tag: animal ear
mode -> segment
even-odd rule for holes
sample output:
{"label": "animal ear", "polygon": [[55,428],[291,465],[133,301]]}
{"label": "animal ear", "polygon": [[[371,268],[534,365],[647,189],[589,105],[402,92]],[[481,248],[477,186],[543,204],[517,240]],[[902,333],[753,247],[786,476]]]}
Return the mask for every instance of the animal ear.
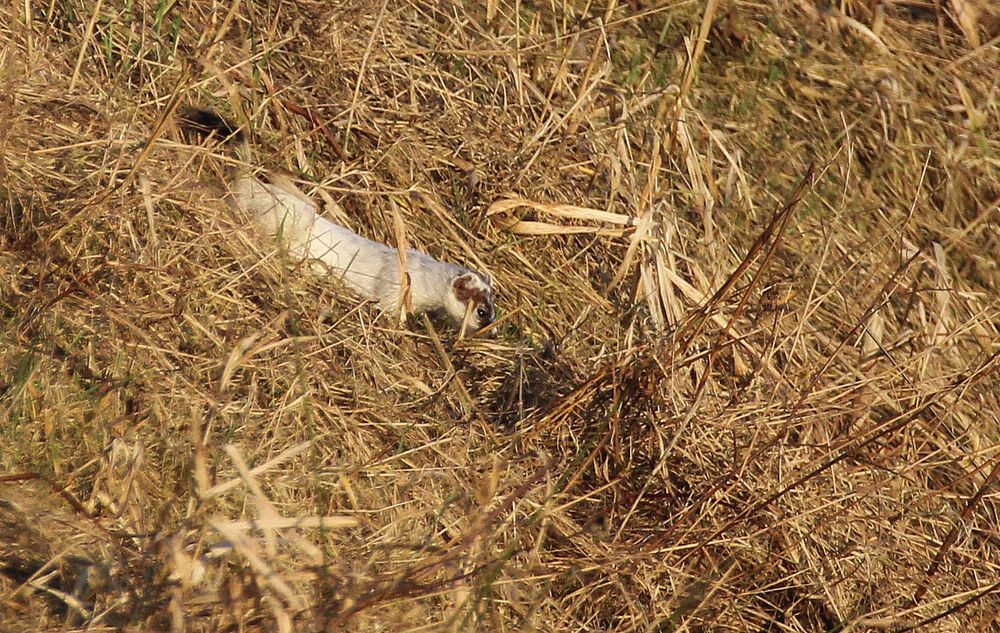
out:
{"label": "animal ear", "polygon": [[469,272],[458,276],[452,281],[452,287],[458,301],[462,304],[467,304],[470,300],[479,303],[485,300],[481,279],[474,272]]}

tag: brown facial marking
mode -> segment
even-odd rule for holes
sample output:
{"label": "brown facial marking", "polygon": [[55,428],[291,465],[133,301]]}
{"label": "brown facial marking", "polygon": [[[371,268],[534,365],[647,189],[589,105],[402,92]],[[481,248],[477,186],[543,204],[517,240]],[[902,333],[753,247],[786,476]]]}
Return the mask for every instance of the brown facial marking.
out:
{"label": "brown facial marking", "polygon": [[487,297],[483,289],[473,284],[474,280],[466,276],[463,276],[456,279],[453,285],[457,300],[463,304],[468,304],[471,300],[476,305],[485,304]]}

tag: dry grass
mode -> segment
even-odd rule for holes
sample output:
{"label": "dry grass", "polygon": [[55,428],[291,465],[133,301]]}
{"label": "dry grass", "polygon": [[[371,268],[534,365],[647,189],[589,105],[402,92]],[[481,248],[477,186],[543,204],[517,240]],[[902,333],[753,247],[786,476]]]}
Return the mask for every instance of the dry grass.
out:
{"label": "dry grass", "polygon": [[[1000,237],[1000,13],[985,1],[842,1],[823,11],[811,2],[451,2],[129,3],[25,0],[0,7],[0,315],[0,620],[5,631],[70,630],[904,631],[1000,630],[1000,375]],[[290,169],[331,215],[367,235],[394,242],[397,213],[410,244],[491,273],[500,288],[500,322],[492,337],[462,341],[422,320],[405,327],[273,255],[218,198],[218,175],[225,158],[181,142],[172,114],[184,104],[215,107],[253,129],[261,163]]]}

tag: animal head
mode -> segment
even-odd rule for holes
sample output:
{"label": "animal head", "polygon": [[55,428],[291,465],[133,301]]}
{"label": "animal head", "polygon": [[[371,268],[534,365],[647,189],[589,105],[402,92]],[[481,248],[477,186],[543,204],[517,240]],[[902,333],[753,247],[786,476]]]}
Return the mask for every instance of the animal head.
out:
{"label": "animal head", "polygon": [[494,319],[494,301],[492,285],[485,277],[472,271],[468,271],[453,278],[451,284],[451,291],[446,298],[445,305],[448,314],[456,323],[460,324],[464,321],[467,308],[471,302],[472,311],[469,317],[468,330],[476,331],[492,323]]}

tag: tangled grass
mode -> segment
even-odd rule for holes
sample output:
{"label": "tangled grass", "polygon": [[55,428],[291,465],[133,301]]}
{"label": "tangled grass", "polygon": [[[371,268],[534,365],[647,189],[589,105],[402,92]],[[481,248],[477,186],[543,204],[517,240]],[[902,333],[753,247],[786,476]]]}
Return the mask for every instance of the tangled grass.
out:
{"label": "tangled grass", "polygon": [[[31,2],[0,7],[0,369],[0,620],[5,630],[710,631],[982,631],[1000,628],[1000,376],[1000,184],[1000,12],[983,0],[810,2],[424,2]],[[461,341],[426,319],[402,325],[283,258],[226,205],[220,175],[233,158],[182,141],[174,114],[186,104],[216,108],[252,131],[259,164],[290,171],[330,217],[372,238],[397,243],[396,216],[410,245],[490,273],[500,290],[500,319],[489,335]]]}

